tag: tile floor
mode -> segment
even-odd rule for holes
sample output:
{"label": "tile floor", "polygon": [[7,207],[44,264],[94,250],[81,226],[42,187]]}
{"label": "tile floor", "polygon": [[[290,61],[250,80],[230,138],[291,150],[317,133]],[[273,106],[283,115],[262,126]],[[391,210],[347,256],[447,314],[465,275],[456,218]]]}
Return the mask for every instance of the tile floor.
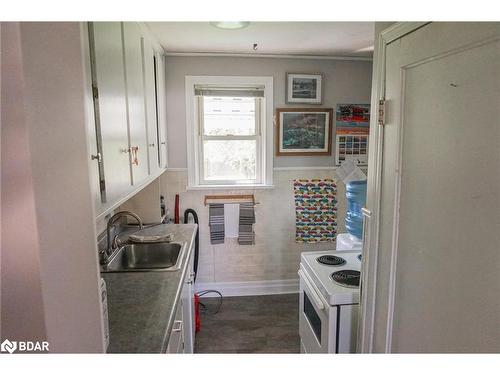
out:
{"label": "tile floor", "polygon": [[298,294],[237,297],[225,297],[218,313],[213,314],[220,302],[219,298],[205,298],[200,300],[208,307],[208,312],[201,312],[201,331],[196,334],[195,347],[195,353],[300,353],[300,345],[298,327]]}

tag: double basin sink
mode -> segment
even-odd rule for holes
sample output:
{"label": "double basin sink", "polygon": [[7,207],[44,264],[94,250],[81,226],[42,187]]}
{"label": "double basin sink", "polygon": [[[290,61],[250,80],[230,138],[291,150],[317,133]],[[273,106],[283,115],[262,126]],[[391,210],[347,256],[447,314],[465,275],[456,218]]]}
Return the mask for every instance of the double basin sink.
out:
{"label": "double basin sink", "polygon": [[134,243],[126,244],[121,247],[112,255],[107,263],[101,266],[101,272],[110,272],[165,271],[176,271],[180,269],[181,265],[182,256],[186,247],[186,243],[174,242],[162,242],[160,243]]}

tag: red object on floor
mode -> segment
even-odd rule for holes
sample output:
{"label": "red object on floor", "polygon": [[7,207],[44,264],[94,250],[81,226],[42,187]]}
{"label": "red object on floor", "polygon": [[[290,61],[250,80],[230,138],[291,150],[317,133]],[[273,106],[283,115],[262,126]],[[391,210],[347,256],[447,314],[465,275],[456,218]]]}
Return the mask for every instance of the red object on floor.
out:
{"label": "red object on floor", "polygon": [[175,224],[179,224],[179,194],[176,194],[175,198],[174,215],[174,222]]}
{"label": "red object on floor", "polygon": [[196,294],[194,294],[195,313],[195,332],[199,332],[201,328],[201,323],[199,311],[199,299],[200,297]]}

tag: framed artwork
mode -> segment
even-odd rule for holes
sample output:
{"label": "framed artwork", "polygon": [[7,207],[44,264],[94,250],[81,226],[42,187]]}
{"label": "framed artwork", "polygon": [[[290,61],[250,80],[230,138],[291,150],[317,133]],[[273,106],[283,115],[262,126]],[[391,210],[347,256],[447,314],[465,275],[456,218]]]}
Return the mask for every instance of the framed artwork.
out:
{"label": "framed artwork", "polygon": [[298,103],[307,104],[322,104],[322,74],[287,73],[286,78],[286,104],[293,104]]}
{"label": "framed artwork", "polygon": [[333,111],[331,108],[276,108],[276,115],[277,135],[276,139],[277,143],[276,151],[278,156],[310,156],[331,155]]}
{"label": "framed artwork", "polygon": [[370,104],[338,104],[336,108],[336,165],[341,165],[344,161],[349,160],[357,165],[366,166],[368,162],[368,146],[370,115]]}

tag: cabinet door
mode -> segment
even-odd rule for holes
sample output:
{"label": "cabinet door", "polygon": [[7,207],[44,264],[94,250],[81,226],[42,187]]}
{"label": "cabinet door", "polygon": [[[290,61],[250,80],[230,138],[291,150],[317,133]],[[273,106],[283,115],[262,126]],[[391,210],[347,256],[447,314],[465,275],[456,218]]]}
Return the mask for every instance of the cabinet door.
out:
{"label": "cabinet door", "polygon": [[92,68],[95,102],[97,138],[101,144],[102,150],[103,176],[100,183],[106,185],[101,187],[104,192],[102,199],[104,204],[109,204],[123,196],[130,188],[130,171],[128,149],[126,92],[121,25],[117,22],[97,22],[89,24],[89,38],[92,57]]}
{"label": "cabinet door", "polygon": [[154,51],[151,43],[148,38],[142,37],[142,44],[143,65],[144,77],[145,103],[148,145],[149,173],[153,175],[157,174],[159,167],[159,157],[158,146],[159,142],[158,135],[157,109],[156,102],[155,71]]}
{"label": "cabinet door", "polygon": [[135,23],[125,21],[122,25],[126,81],[129,140],[130,166],[132,185],[140,185],[148,176],[148,146],[147,137],[144,92],[143,69],[141,41],[142,38],[139,26]]}
{"label": "cabinet door", "polygon": [[160,168],[167,168],[168,164],[167,151],[167,126],[166,128],[167,121],[166,98],[166,89],[165,85],[166,81],[165,69],[166,67],[165,62],[165,58],[161,53],[156,53],[155,57],[156,73],[157,101],[158,125],[158,131],[160,144],[159,148]]}
{"label": "cabinet door", "polygon": [[184,353],[194,353],[195,322],[194,313],[194,290],[193,286],[194,278],[194,270],[193,266],[194,262],[194,257],[192,254],[190,261],[188,271],[181,295],[183,310],[184,344]]}
{"label": "cabinet door", "polygon": [[175,318],[170,336],[169,341],[166,352],[168,354],[176,354],[183,353],[184,334],[183,331],[183,316],[182,301],[177,308]]}

